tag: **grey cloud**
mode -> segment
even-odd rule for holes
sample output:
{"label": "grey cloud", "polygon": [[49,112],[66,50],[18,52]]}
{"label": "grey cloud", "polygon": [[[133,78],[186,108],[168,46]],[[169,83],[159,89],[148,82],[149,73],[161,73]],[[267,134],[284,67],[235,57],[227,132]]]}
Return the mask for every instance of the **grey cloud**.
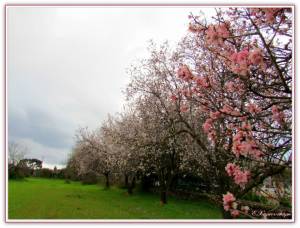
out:
{"label": "grey cloud", "polygon": [[16,112],[10,111],[8,118],[8,131],[9,137],[13,136],[21,138],[25,137],[30,138],[39,143],[49,147],[56,148],[66,148],[72,146],[72,137],[70,137],[69,132],[64,129],[64,124],[67,129],[67,123],[63,123],[57,120],[52,116],[40,110],[36,109],[30,109],[30,108],[22,112]]}
{"label": "grey cloud", "polygon": [[187,15],[191,12],[198,13],[200,8],[160,8],[156,7],[130,8],[99,7],[89,8],[80,7],[76,8],[61,7],[9,7],[7,17],[8,29],[7,38],[8,42],[7,46],[8,112],[8,128],[9,140],[17,140],[24,141],[31,149],[31,156],[42,158],[51,165],[64,161],[72,148],[74,131],[80,126],[87,126],[92,129],[97,127],[106,118],[107,114],[121,111],[124,100],[121,90],[129,81],[129,77],[125,73],[126,69],[134,60],[147,56],[147,41],[152,39],[156,42],[162,42],[167,39],[175,44],[186,32],[188,24]]}

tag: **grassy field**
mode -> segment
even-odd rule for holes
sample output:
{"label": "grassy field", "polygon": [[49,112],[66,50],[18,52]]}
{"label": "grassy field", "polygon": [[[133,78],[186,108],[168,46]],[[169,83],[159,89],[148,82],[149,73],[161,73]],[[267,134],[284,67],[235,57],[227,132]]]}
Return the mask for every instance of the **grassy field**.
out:
{"label": "grassy field", "polygon": [[158,196],[153,194],[137,193],[128,197],[123,189],[114,188],[107,190],[98,185],[83,185],[78,182],[65,183],[64,180],[55,180],[35,178],[29,178],[23,181],[9,181],[8,204],[8,211],[9,219],[216,219],[221,218],[221,213],[219,209],[213,205],[205,201],[199,202],[180,200],[170,197],[167,205],[160,205]]}

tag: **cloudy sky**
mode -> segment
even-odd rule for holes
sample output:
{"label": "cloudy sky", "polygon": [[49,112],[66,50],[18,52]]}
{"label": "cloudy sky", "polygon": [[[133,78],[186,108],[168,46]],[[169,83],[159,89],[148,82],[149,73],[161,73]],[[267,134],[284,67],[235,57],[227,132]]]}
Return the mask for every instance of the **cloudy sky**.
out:
{"label": "cloudy sky", "polygon": [[[135,61],[147,55],[147,46],[150,39],[157,43],[167,40],[174,44],[186,33],[188,25],[187,15],[191,12],[198,14],[200,8],[125,7],[121,8],[111,7],[87,7],[83,8],[69,7],[9,7],[7,13],[7,60],[8,140],[20,142],[26,144],[29,149],[27,156],[41,159],[50,166],[64,163],[74,144],[74,132],[80,126],[87,126],[92,129],[98,126],[106,118],[108,113],[112,114],[122,110],[124,100],[121,92],[129,81],[126,69]],[[207,15],[214,9],[205,9]]]}

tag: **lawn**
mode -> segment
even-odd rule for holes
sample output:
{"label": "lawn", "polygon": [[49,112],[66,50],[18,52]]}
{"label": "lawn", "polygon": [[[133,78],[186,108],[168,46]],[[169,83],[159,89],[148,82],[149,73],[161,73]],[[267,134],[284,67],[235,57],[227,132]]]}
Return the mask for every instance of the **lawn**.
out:
{"label": "lawn", "polygon": [[101,185],[83,185],[78,182],[65,183],[64,180],[56,180],[36,178],[29,178],[22,181],[9,181],[8,204],[8,215],[9,219],[221,219],[221,211],[215,206],[206,201],[189,201],[170,198],[167,205],[160,205],[158,196],[153,194],[143,193],[136,193],[131,196],[126,195],[126,190],[114,187],[109,190],[105,190]]}

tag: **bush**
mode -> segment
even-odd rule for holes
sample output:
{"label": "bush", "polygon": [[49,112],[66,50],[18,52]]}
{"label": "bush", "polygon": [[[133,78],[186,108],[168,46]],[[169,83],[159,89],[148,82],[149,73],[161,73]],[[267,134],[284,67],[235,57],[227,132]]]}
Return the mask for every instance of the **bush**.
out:
{"label": "bush", "polygon": [[37,170],[35,175],[38,177],[47,178],[52,178],[53,176],[53,170],[47,168],[43,168],[39,170]]}
{"label": "bush", "polygon": [[8,171],[9,176],[8,174],[9,179],[24,179],[22,178],[26,177],[26,173],[24,169],[23,168],[18,166],[19,165],[9,164]]}

